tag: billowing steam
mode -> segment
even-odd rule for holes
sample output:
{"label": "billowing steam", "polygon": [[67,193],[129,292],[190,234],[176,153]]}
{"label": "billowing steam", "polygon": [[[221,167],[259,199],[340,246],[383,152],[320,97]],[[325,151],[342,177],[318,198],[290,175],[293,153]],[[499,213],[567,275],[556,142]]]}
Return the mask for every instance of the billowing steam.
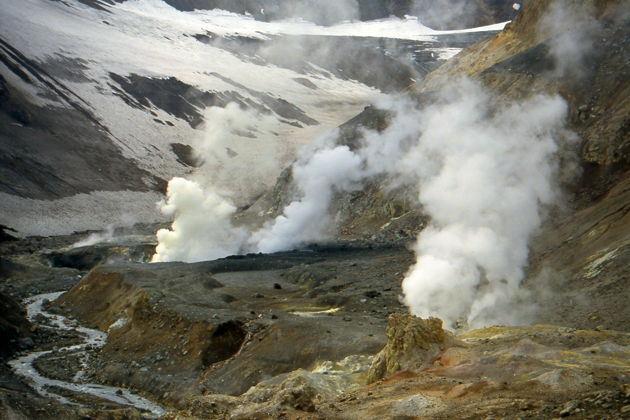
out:
{"label": "billowing steam", "polygon": [[328,212],[328,208],[334,193],[359,189],[359,182],[363,177],[361,166],[361,159],[346,146],[338,146],[331,149],[318,150],[305,161],[299,161],[293,167],[293,176],[302,196],[285,207],[283,214],[279,216],[270,224],[263,229],[254,233],[250,240],[255,251],[264,252],[274,252],[294,248],[298,246],[323,240],[329,235],[332,225]]}
{"label": "billowing steam", "polygon": [[422,133],[417,143],[407,156],[417,167],[420,203],[432,219],[431,224],[419,235],[416,246],[417,261],[403,282],[405,301],[413,313],[420,316],[437,315],[449,325],[460,319],[470,326],[486,325],[493,322],[507,323],[516,322],[505,314],[515,313],[507,307],[517,292],[528,257],[528,239],[541,223],[540,206],[552,203],[557,195],[553,176],[557,169],[554,156],[558,149],[558,140],[563,137],[563,127],[568,107],[561,97],[537,96],[522,103],[498,106],[492,97],[470,82],[465,82],[454,88],[445,102],[425,109],[421,118]]}
{"label": "billowing steam", "polygon": [[549,39],[550,52],[555,62],[554,74],[558,77],[579,76],[584,69],[585,59],[593,50],[593,38],[600,28],[600,24],[595,17],[594,6],[586,2],[575,0],[559,0],[550,4],[548,11],[541,20],[539,27],[541,34]]}
{"label": "billowing steam", "polygon": [[245,231],[232,226],[231,219],[236,210],[234,206],[214,191],[204,191],[198,183],[181,178],[174,178],[169,183],[167,194],[167,201],[161,205],[161,212],[168,216],[176,216],[171,229],[162,229],[157,232],[158,245],[152,262],[180,261],[197,261],[214,259],[238,253],[242,242],[245,236]]}
{"label": "billowing steam", "polygon": [[[277,152],[268,132],[275,120],[269,116],[260,114],[232,103],[224,108],[212,107],[207,110],[205,120],[210,122],[201,136],[195,140],[196,158],[204,164],[192,174],[191,179],[173,178],[168,185],[166,202],[159,203],[161,213],[175,219],[170,229],[162,229],[157,233],[158,245],[152,262],[180,261],[192,262],[219,258],[239,253],[247,236],[244,230],[232,226],[231,218],[237,209],[230,196],[246,197],[270,186],[265,184],[279,165]],[[260,161],[256,166],[247,165],[253,161]],[[249,154],[246,159],[234,157]],[[236,175],[239,182],[233,182]]]}
{"label": "billowing steam", "polygon": [[563,127],[568,107],[561,97],[538,95],[520,103],[504,104],[470,80],[462,79],[441,93],[440,98],[431,105],[418,110],[409,100],[390,97],[380,100],[377,105],[391,113],[391,123],[382,133],[367,131],[357,151],[335,143],[333,137],[305,151],[293,166],[293,179],[298,195],[277,218],[259,230],[248,234],[232,226],[229,219],[236,210],[214,191],[205,191],[196,184],[182,179],[174,179],[169,186],[169,199],[162,211],[177,215],[172,230],[158,233],[160,244],[154,261],[181,260],[192,261],[223,256],[240,251],[271,252],[290,249],[332,237],[335,225],[329,213],[329,205],[335,194],[358,189],[367,178],[384,174],[395,183],[408,185],[418,190],[418,202],[433,221],[419,236],[415,248],[418,259],[403,281],[404,300],[414,314],[422,316],[440,316],[448,326],[462,320],[470,326],[516,322],[503,316],[516,295],[528,257],[528,239],[541,224],[541,206],[553,203],[557,195],[554,181],[557,168],[556,154],[565,134]]}
{"label": "billowing steam", "polygon": [[[269,114],[263,114],[253,109],[244,108],[234,102],[224,107],[209,107],[204,114],[204,119],[207,123],[201,135],[192,141],[197,154],[197,158],[203,165],[194,172],[194,179],[204,188],[208,188],[213,191],[221,190],[223,195],[228,194],[233,197],[248,198],[258,195],[273,185],[284,157],[279,146],[282,145],[286,150],[290,147],[272,132],[279,126],[278,120]],[[235,182],[235,173],[238,177],[238,182]]]}

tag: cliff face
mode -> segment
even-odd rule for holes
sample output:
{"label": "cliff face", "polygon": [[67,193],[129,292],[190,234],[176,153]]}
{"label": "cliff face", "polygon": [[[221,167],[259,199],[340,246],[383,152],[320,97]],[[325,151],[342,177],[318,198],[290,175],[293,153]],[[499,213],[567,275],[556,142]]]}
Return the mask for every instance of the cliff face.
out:
{"label": "cliff face", "polygon": [[4,359],[13,354],[19,347],[18,341],[30,334],[30,324],[25,317],[19,305],[7,295],[0,293],[0,333],[3,338],[0,344],[0,360]]}

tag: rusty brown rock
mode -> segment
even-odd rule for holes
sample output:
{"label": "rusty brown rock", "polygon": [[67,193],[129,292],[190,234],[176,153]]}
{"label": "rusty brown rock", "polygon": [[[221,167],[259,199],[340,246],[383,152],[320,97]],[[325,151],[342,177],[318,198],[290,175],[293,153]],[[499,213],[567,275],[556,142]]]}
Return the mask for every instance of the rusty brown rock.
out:
{"label": "rusty brown rock", "polygon": [[448,347],[454,343],[454,337],[442,328],[442,321],[437,318],[422,319],[411,315],[397,313],[390,315],[386,332],[388,341],[385,347],[375,358],[368,374],[368,384],[402,370],[415,370],[424,367],[437,357]]}

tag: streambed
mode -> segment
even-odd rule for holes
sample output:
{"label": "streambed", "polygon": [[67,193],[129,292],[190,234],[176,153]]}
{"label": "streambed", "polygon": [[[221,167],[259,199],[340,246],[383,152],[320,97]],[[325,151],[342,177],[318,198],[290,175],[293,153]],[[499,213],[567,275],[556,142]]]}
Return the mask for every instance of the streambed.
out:
{"label": "streambed", "polygon": [[25,378],[38,393],[46,397],[55,399],[65,404],[80,405],[66,397],[55,393],[53,389],[61,389],[80,394],[85,394],[119,404],[135,408],[143,412],[146,418],[160,418],[166,411],[160,406],[123,388],[81,382],[82,370],[77,371],[71,382],[48,378],[44,376],[35,368],[34,363],[40,358],[52,354],[69,356],[79,354],[82,369],[87,364],[86,350],[99,348],[105,345],[107,341],[107,334],[100,331],[83,327],[63,316],[47,312],[42,308],[45,302],[57,299],[63,292],[36,295],[25,300],[28,319],[32,322],[36,322],[44,317],[47,325],[43,325],[38,321],[39,327],[76,332],[83,339],[82,343],[62,347],[54,350],[38,351],[31,352],[9,362],[9,364],[16,374]]}

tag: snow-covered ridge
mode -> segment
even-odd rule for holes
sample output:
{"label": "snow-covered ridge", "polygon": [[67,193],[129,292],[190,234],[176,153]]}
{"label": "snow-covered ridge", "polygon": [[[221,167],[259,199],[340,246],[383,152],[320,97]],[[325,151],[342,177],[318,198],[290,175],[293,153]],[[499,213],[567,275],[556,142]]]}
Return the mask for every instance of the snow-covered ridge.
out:
{"label": "snow-covered ridge", "polygon": [[[231,191],[240,206],[272,185],[281,169],[294,158],[296,149],[353,117],[380,95],[384,84],[397,83],[399,89],[407,86],[474,39],[490,32],[480,32],[468,40],[458,39],[456,47],[449,46],[447,37],[464,36],[466,31],[437,32],[425,27],[414,18],[344,23],[328,27],[298,20],[262,22],[249,17],[219,10],[182,12],[159,0],[133,0],[111,4],[102,3],[103,9],[93,8],[77,0],[0,0],[0,38],[7,49],[17,51],[34,65],[30,70],[5,53],[6,63],[0,61],[0,72],[10,87],[41,109],[55,109],[62,114],[74,108],[51,90],[51,85],[70,95],[89,119],[98,122],[101,140],[110,142],[130,164],[149,174],[146,181],[108,186],[109,178],[99,184],[96,163],[78,155],[84,171],[94,170],[89,187],[78,185],[76,193],[113,197],[122,214],[138,214],[125,193],[119,199],[100,192],[132,190],[143,183],[149,191],[160,185],[150,178],[166,180],[191,172],[172,146],[195,148],[214,132],[211,124],[199,123],[208,120],[211,105],[223,107],[236,101],[247,112],[253,110],[265,117],[266,125],[255,130],[228,132],[216,151],[219,161],[215,181],[222,189]],[[55,197],[29,194],[29,186],[4,188],[0,180],[0,191],[16,197],[0,203],[0,224],[24,228],[28,234],[74,231],[66,219],[58,227],[48,216],[56,213],[57,202],[37,201],[51,210],[40,209],[48,228],[29,230],[33,219],[26,216],[32,199],[68,198],[68,188]],[[66,164],[65,180],[72,169],[66,161],[37,155],[31,129],[13,122],[0,130],[0,152],[20,153],[10,146],[16,139],[24,144],[28,158],[35,161],[34,168],[45,168],[47,174],[59,175],[57,168]],[[97,205],[90,214],[91,228],[103,228],[112,221]],[[152,207],[141,213],[143,222],[161,218]],[[33,83],[26,83],[11,67],[23,70]],[[34,77],[33,67],[45,73],[45,77]],[[71,176],[80,184],[83,175],[78,171]],[[64,130],[81,136],[81,128]],[[85,145],[95,140],[86,133]],[[19,180],[23,174],[15,173],[13,179]],[[499,26],[478,30],[495,31]]]}
{"label": "snow-covered ridge", "polygon": [[433,36],[463,33],[495,31],[501,31],[508,22],[500,23],[483,27],[445,31],[434,30],[424,25],[414,16],[406,16],[402,19],[394,17],[368,21],[347,21],[330,26],[323,26],[298,18],[287,19],[282,21],[266,22],[257,20],[252,17],[218,9],[212,10],[197,10],[190,12],[181,12],[160,0],[130,0],[124,3],[115,5],[113,9],[117,8],[131,12],[143,17],[153,19],[176,20],[184,27],[191,29],[197,27],[224,36],[244,36],[253,38],[266,39],[265,35],[300,35],[333,36],[372,37],[427,41],[434,40]]}

